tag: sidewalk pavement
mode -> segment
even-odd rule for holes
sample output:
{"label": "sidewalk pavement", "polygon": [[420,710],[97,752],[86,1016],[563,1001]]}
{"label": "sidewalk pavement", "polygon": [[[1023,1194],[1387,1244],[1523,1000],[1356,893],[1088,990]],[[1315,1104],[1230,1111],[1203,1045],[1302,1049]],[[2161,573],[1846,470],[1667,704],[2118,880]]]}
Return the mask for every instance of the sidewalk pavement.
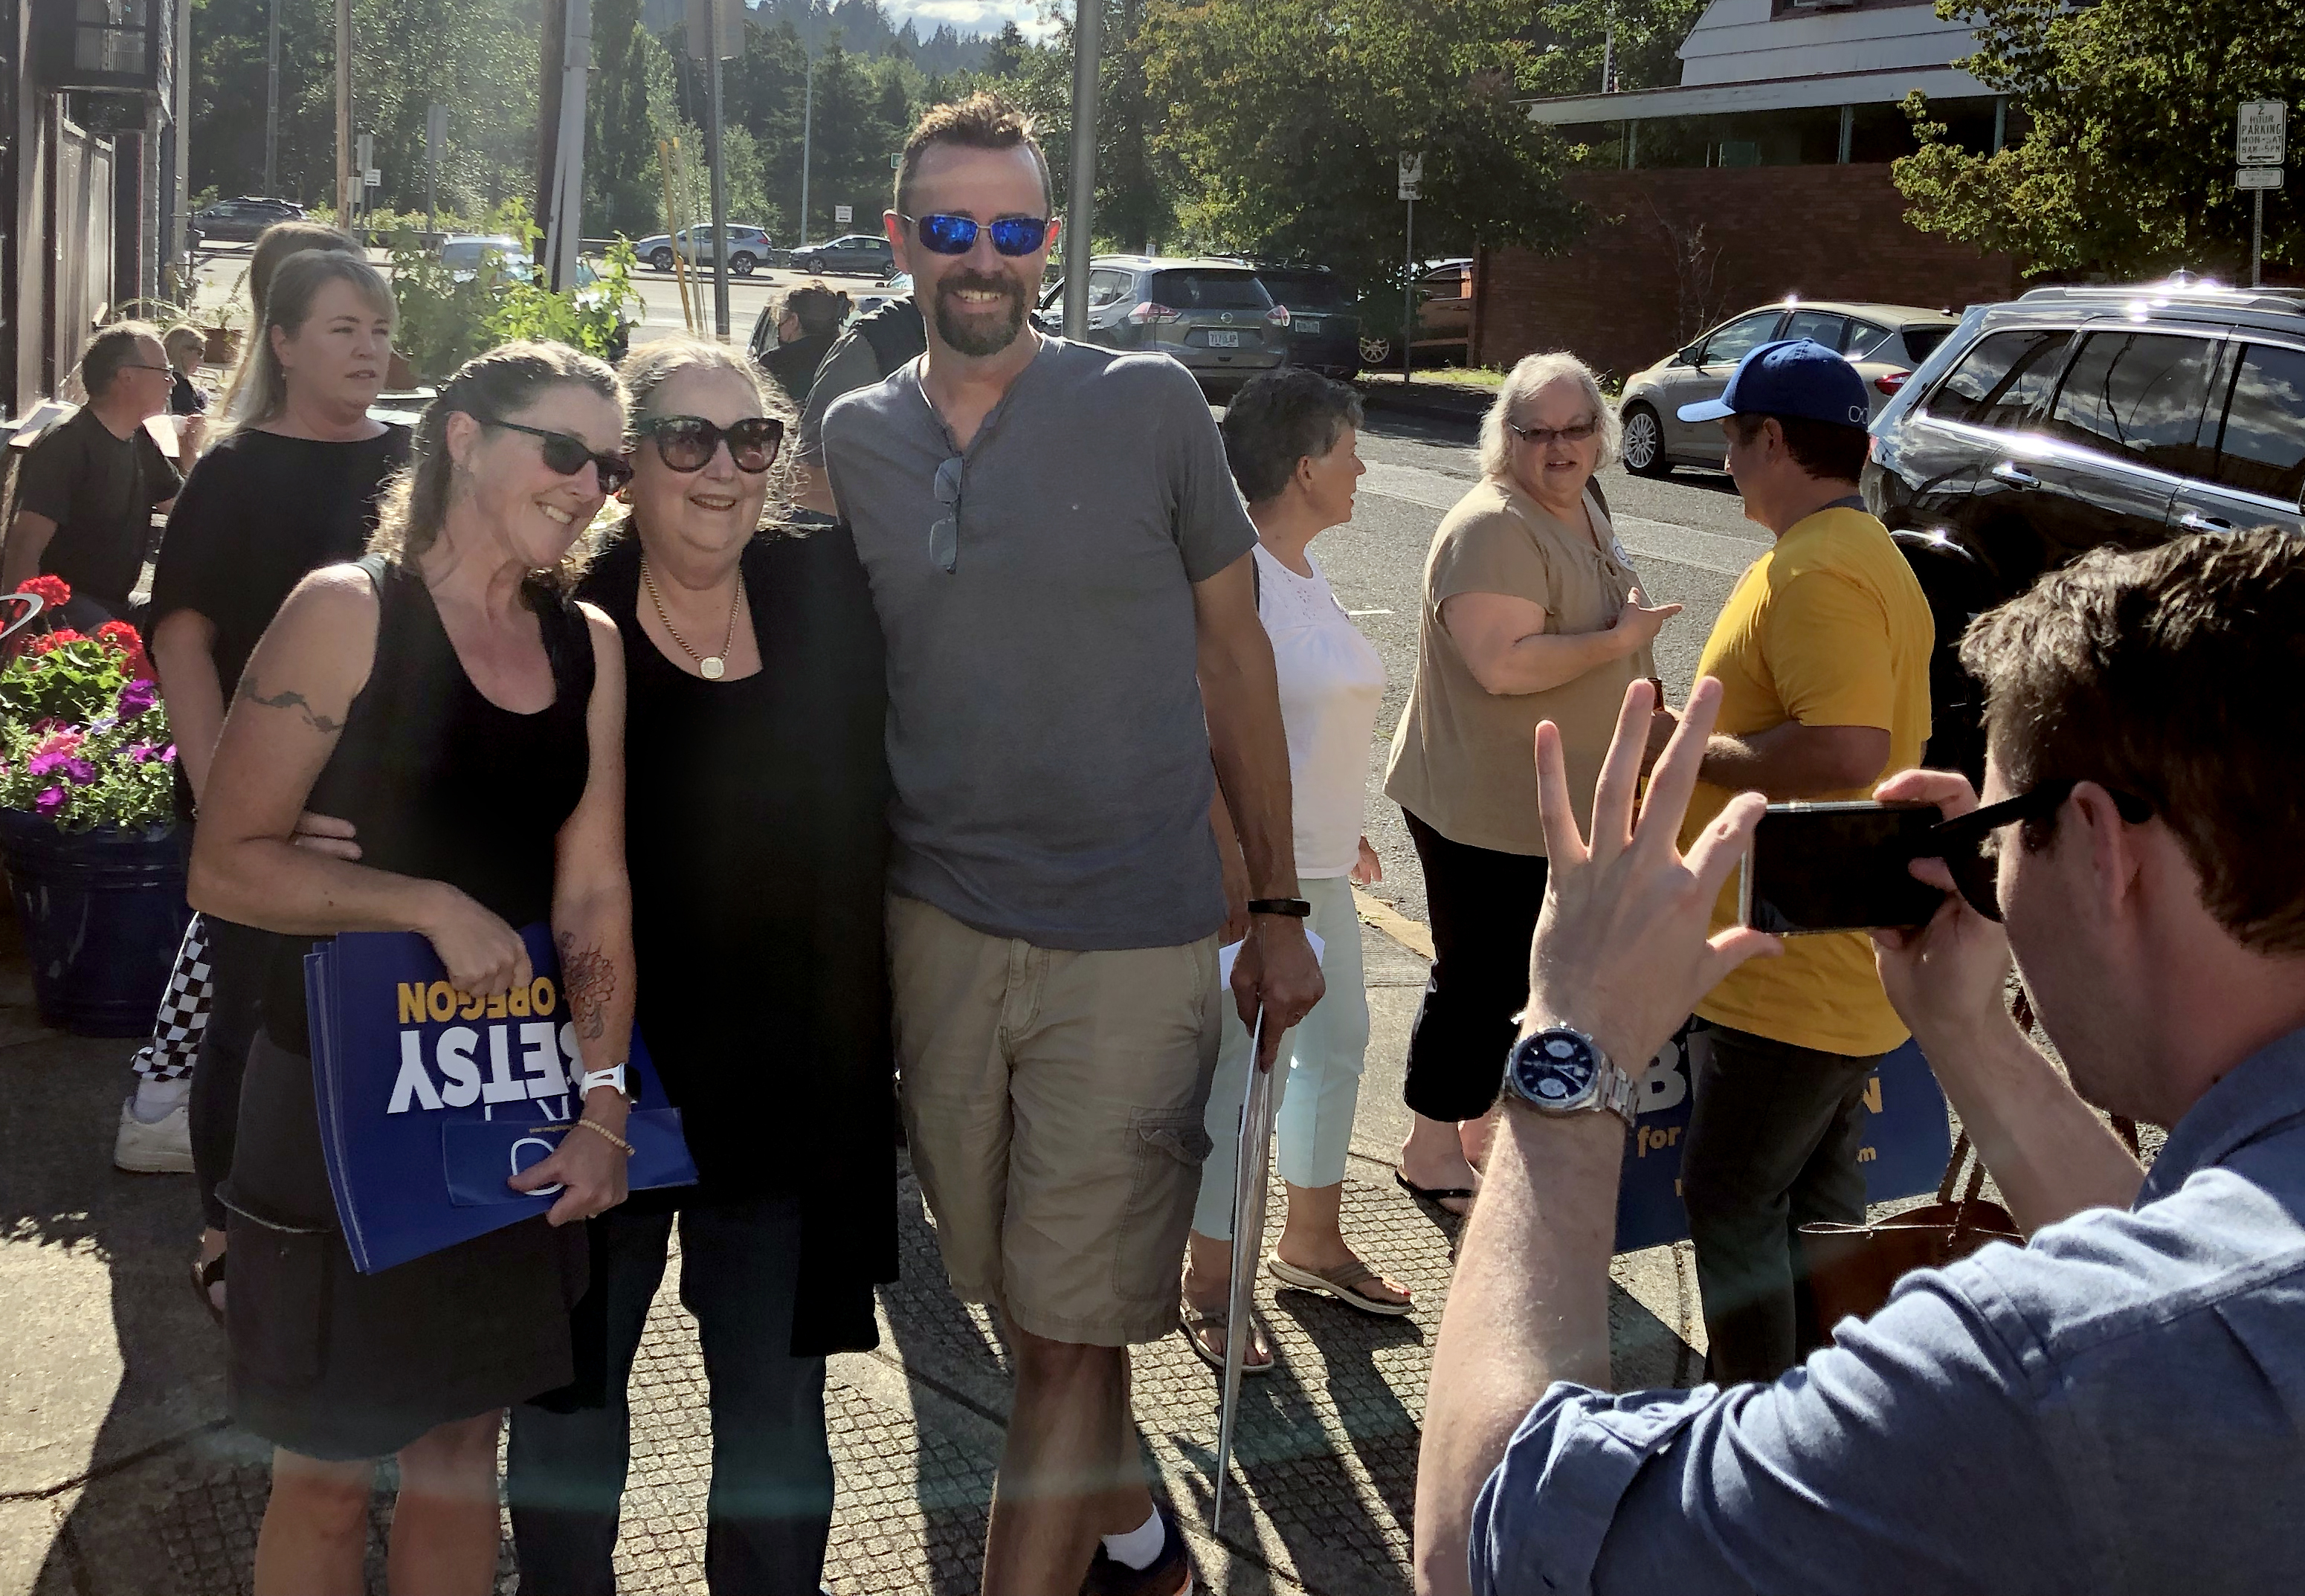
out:
{"label": "sidewalk pavement", "polygon": [[[134,1043],[77,1039],[39,1026],[10,919],[0,948],[0,1596],[228,1596],[244,1591],[267,1481],[265,1449],[226,1420],[220,1340],[186,1279],[197,1220],[190,1177],[128,1176],[111,1168],[108,1153]],[[1391,1184],[1390,1159],[1406,1131],[1400,1068],[1426,963],[1391,935],[1364,929],[1374,1033],[1347,1185],[1346,1231],[1370,1261],[1413,1286],[1420,1307],[1411,1319],[1374,1320],[1323,1297],[1260,1283],[1259,1299],[1282,1364],[1247,1383],[1222,1536],[1208,1526],[1219,1383],[1178,1336],[1140,1351],[1135,1362],[1139,1429],[1161,1492],[1180,1510],[1209,1591],[1226,1596],[1407,1592],[1415,1464],[1431,1354],[1448,1283],[1452,1233]],[[973,1592],[1009,1388],[1002,1348],[988,1315],[951,1297],[910,1176],[904,1184],[903,1279],[881,1294],[882,1347],[832,1360],[827,1400],[840,1489],[827,1582],[838,1593]],[[710,1462],[703,1378],[692,1321],[678,1303],[676,1270],[668,1272],[634,1379],[632,1465],[618,1562],[621,1592],[702,1592],[703,1504]],[[1697,1376],[1703,1333],[1686,1245],[1620,1257],[1612,1295],[1614,1375],[1620,1388],[1689,1384]],[[381,1591],[381,1532],[390,1510],[379,1493],[370,1556],[370,1589]],[[515,1590],[507,1543],[498,1590]]]}

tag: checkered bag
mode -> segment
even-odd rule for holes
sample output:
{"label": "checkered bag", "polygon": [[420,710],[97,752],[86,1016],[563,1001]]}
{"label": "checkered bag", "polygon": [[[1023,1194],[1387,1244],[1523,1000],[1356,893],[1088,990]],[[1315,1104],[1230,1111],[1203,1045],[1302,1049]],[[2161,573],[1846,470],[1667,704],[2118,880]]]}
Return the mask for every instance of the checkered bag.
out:
{"label": "checkered bag", "polygon": [[134,1057],[133,1067],[138,1076],[159,1082],[188,1078],[192,1073],[201,1040],[212,1007],[212,976],[204,918],[195,913],[188,923],[157,1014],[151,1040]]}

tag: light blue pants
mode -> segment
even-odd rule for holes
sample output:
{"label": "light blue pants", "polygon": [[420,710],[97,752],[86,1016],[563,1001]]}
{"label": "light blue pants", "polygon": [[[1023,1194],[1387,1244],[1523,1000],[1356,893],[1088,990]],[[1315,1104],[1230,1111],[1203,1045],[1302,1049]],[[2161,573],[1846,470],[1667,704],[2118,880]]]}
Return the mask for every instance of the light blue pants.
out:
{"label": "light blue pants", "polygon": [[[1322,962],[1327,993],[1301,1023],[1284,1037],[1274,1067],[1285,1072],[1274,1086],[1281,1099],[1278,1117],[1278,1169],[1286,1183],[1308,1189],[1335,1184],[1343,1180],[1371,1026],[1365,987],[1360,925],[1348,878],[1302,879],[1299,891],[1314,906],[1308,927],[1326,942]],[[1215,1146],[1204,1164],[1193,1229],[1220,1241],[1231,1238],[1240,1117],[1251,1062],[1251,1037],[1229,990],[1220,993],[1222,1025],[1221,1049],[1204,1122]]]}

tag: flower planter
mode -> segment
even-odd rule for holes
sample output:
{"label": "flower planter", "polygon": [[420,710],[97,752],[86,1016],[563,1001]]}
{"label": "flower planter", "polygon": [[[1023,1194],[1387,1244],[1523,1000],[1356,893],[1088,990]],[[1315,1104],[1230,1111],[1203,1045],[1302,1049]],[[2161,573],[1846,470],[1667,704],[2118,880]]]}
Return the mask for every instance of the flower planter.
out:
{"label": "flower planter", "polygon": [[391,352],[385,391],[392,393],[407,393],[417,386],[417,377],[404,353],[396,348]]}
{"label": "flower planter", "polygon": [[212,366],[230,367],[238,361],[242,338],[242,329],[230,327],[215,327],[202,329],[205,338],[203,362]]}
{"label": "flower planter", "polygon": [[148,1033],[190,911],[185,897],[184,837],[174,821],[139,833],[106,827],[70,833],[23,810],[0,808],[0,843],[43,1023],[85,1035],[125,1038]]}

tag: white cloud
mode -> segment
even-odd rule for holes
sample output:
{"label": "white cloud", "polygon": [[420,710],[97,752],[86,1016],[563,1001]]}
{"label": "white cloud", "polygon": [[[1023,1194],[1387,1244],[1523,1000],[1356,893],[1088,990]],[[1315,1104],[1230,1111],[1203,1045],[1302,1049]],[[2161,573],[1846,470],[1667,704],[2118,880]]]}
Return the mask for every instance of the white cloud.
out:
{"label": "white cloud", "polygon": [[1042,21],[1035,0],[888,0],[887,8],[892,20],[898,27],[908,17],[915,20],[916,28],[924,36],[940,24],[948,24],[960,32],[989,35],[998,32],[1004,22],[1014,21],[1028,38],[1043,38],[1053,27]]}

